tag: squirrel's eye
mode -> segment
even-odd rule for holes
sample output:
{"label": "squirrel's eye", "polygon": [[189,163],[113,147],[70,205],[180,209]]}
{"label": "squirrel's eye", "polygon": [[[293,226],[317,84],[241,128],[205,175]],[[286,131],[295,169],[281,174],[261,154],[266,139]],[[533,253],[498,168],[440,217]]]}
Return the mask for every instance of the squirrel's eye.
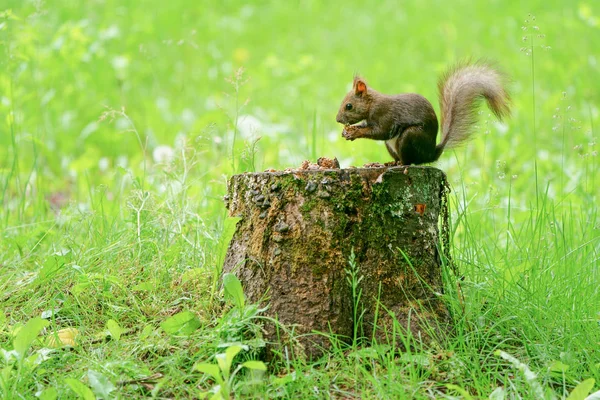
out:
{"label": "squirrel's eye", "polygon": [[351,110],[353,106],[352,105],[351,103],[347,103],[345,106],[346,111],[347,110]]}

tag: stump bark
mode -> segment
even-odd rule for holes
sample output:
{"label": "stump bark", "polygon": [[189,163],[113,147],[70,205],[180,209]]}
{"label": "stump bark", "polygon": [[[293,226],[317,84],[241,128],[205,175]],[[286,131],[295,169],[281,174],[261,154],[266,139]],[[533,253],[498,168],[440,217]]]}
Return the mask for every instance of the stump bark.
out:
{"label": "stump bark", "polygon": [[[229,215],[240,217],[225,259],[223,271],[235,273],[241,281],[247,298],[254,303],[268,297],[269,308],[266,313],[287,325],[293,325],[295,334],[300,334],[300,348],[294,348],[312,358],[320,356],[329,345],[329,339],[314,332],[334,333],[348,339],[352,338],[354,324],[359,323],[358,332],[368,338],[383,340],[400,327],[425,340],[447,323],[448,313],[440,297],[442,290],[442,275],[440,261],[440,238],[447,234],[442,223],[442,236],[439,230],[439,216],[445,205],[446,181],[443,171],[430,167],[370,168],[319,170],[297,170],[290,172],[249,173],[230,177],[226,199]],[[358,287],[362,292],[358,306],[363,315],[361,321],[354,321],[352,289],[348,281],[349,257],[353,251],[361,280]],[[282,345],[283,337],[271,327],[267,329],[267,339]]]}

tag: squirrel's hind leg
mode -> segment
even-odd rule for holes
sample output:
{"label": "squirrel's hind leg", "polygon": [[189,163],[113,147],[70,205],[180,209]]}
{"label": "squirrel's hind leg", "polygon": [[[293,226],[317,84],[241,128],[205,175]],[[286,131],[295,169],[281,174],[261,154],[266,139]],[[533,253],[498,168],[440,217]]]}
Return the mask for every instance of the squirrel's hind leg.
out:
{"label": "squirrel's hind leg", "polygon": [[412,126],[403,131],[396,148],[401,160],[407,165],[413,164],[416,165],[433,162],[436,160],[435,142],[435,134],[425,131],[421,126]]}

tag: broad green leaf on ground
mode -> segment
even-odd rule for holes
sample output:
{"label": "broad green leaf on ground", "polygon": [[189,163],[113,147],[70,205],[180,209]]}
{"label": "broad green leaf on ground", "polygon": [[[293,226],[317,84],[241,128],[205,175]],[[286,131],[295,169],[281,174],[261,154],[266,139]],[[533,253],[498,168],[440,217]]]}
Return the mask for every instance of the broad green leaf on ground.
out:
{"label": "broad green leaf on ground", "polygon": [[581,382],[572,390],[570,394],[567,398],[567,400],[585,400],[588,395],[593,388],[595,383],[595,379],[590,378]]}
{"label": "broad green leaf on ground", "polygon": [[34,340],[35,340],[41,331],[43,329],[49,325],[49,322],[41,318],[37,317],[36,318],[30,319],[18,332],[16,336],[13,341],[14,350],[17,352],[18,356],[22,359]]}
{"label": "broad green leaf on ground", "polygon": [[112,382],[104,375],[99,372],[90,369],[87,374],[90,385],[94,393],[98,396],[102,398],[106,399],[110,398],[110,393],[117,389]]}
{"label": "broad green leaf on ground", "polygon": [[236,227],[237,223],[242,219],[238,217],[229,217],[224,220],[223,225],[223,230],[221,235],[219,239],[218,250],[217,264],[220,269],[224,262],[225,258],[228,248],[230,242],[235,232]]}
{"label": "broad green leaf on ground", "polygon": [[196,315],[192,312],[188,311],[183,311],[172,316],[167,319],[161,323],[161,328],[167,333],[173,335],[188,335],[192,333],[202,325]]}
{"label": "broad green leaf on ground", "polygon": [[208,363],[197,363],[194,367],[194,369],[198,371],[209,375],[214,378],[217,383],[221,384],[223,381],[220,368],[217,365]]}
{"label": "broad green leaf on ground", "polygon": [[245,298],[240,280],[232,273],[225,273],[223,276],[223,284],[225,293],[225,297],[233,302],[235,306],[241,309],[245,306]]}
{"label": "broad green leaf on ground", "polygon": [[266,371],[267,369],[266,365],[263,362],[259,361],[251,360],[252,361],[247,361],[242,364],[242,366],[249,369],[254,370]]}
{"label": "broad green leaf on ground", "polygon": [[95,400],[96,398],[93,392],[89,387],[77,380],[72,378],[68,378],[64,380],[71,389],[76,393],[79,398],[86,400]]}
{"label": "broad green leaf on ground", "polygon": [[114,340],[119,341],[121,336],[122,330],[122,329],[116,321],[112,319],[109,319],[106,324],[107,329]]}
{"label": "broad green leaf on ground", "polygon": [[50,386],[38,393],[36,393],[37,398],[40,400],[54,400],[58,398],[58,393],[55,387]]}
{"label": "broad green leaf on ground", "polygon": [[224,353],[217,354],[215,357],[217,360],[219,367],[225,376],[227,377],[229,374],[233,360],[238,353],[242,350],[242,346],[238,345],[232,345],[226,349]]}
{"label": "broad green leaf on ground", "polygon": [[569,365],[557,360],[556,360],[552,362],[549,368],[550,371],[553,372],[558,372],[562,373],[566,372],[569,368]]}

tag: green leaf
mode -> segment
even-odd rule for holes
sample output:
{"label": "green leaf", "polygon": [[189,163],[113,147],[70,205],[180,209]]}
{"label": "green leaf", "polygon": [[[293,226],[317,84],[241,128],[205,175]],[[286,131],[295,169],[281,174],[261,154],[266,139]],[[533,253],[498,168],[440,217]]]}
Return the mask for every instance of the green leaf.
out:
{"label": "green leaf", "polygon": [[245,298],[242,286],[240,281],[235,275],[230,273],[223,274],[223,283],[225,294],[225,298],[232,301],[236,307],[240,309],[244,308],[245,302]]}
{"label": "green leaf", "polygon": [[222,353],[215,355],[220,371],[222,371],[226,379],[229,375],[229,369],[227,365],[226,357],[225,353]]}
{"label": "green leaf", "polygon": [[122,330],[122,329],[116,321],[112,319],[109,319],[106,324],[106,326],[111,336],[114,340],[119,341],[121,336]]}
{"label": "green leaf", "polygon": [[49,324],[49,322],[41,318],[38,317],[31,319],[20,329],[15,338],[13,342],[14,349],[17,353],[20,359],[24,358],[25,353],[27,352],[32,343],[37,337],[43,328],[47,327]]}
{"label": "green leaf", "polygon": [[112,382],[104,375],[96,371],[90,369],[87,374],[90,385],[94,393],[98,396],[106,399],[110,398],[110,393],[116,389]]}
{"label": "green leaf", "polygon": [[225,359],[227,367],[226,370],[229,371],[231,367],[233,360],[238,353],[242,350],[242,346],[238,345],[234,345],[226,349],[225,354]]}
{"label": "green leaf", "polygon": [[220,270],[222,267],[225,259],[229,244],[235,232],[237,224],[242,218],[236,217],[229,217],[224,220],[222,233],[219,239],[218,249],[217,266]]}
{"label": "green leaf", "polygon": [[243,348],[242,346],[238,345],[232,345],[226,349],[225,353],[220,353],[215,356],[216,359],[225,381],[229,380],[231,369],[232,362],[235,357]]}
{"label": "green leaf", "polygon": [[79,398],[83,398],[85,400],[95,400],[96,398],[94,394],[91,389],[79,381],[71,378],[68,378],[64,380],[67,385],[76,393]]}
{"label": "green leaf", "polygon": [[266,365],[263,363],[264,362],[251,360],[252,361],[247,361],[242,364],[242,367],[249,368],[247,369],[255,370],[266,371],[267,369]]}
{"label": "green leaf", "polygon": [[206,363],[197,363],[194,367],[194,369],[198,371],[209,375],[214,378],[215,381],[220,384],[224,382],[223,381],[219,367],[217,365]]}
{"label": "green leaf", "polygon": [[174,315],[161,323],[161,328],[167,333],[173,335],[188,335],[194,332],[201,324],[199,320],[194,313],[188,311],[184,311]]}
{"label": "green leaf", "polygon": [[553,372],[562,372],[560,373],[566,372],[569,367],[570,366],[560,361],[554,360],[551,364],[549,368],[550,371]]}
{"label": "green leaf", "polygon": [[54,400],[58,398],[58,393],[55,387],[48,387],[47,388],[40,392],[37,396],[40,400]]}
{"label": "green leaf", "polygon": [[581,382],[575,387],[567,398],[567,400],[584,400],[593,388],[595,383],[595,379],[590,378]]}

